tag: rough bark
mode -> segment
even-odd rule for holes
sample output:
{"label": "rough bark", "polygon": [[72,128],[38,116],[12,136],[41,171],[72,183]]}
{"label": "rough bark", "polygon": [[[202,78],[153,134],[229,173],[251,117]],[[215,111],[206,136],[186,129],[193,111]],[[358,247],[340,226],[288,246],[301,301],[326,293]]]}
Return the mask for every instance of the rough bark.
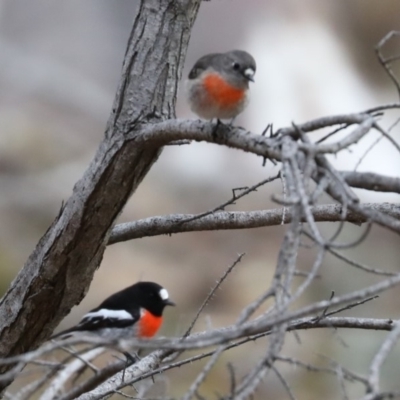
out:
{"label": "rough bark", "polygon": [[95,271],[99,265],[114,222],[128,200],[159,155],[161,149],[135,140],[146,125],[174,117],[177,86],[180,78],[191,29],[201,0],[142,0],[138,6],[129,40],[122,71],[122,77],[116,96],[104,139],[100,145],[94,158],[81,180],[75,185],[72,195],[61,209],[59,214],[49,228],[0,302],[0,357],[8,357],[31,349],[43,342],[72,307],[80,302],[87,291]]}

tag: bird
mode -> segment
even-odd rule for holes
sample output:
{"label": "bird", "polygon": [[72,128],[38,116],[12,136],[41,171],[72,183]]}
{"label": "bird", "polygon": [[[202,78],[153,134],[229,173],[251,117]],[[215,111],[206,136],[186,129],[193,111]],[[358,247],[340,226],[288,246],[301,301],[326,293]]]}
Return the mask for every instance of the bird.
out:
{"label": "bird", "polygon": [[107,298],[97,307],[85,314],[77,325],[53,335],[50,339],[66,339],[71,336],[78,334],[90,335],[94,334],[106,339],[113,340],[130,338],[134,337],[139,338],[150,338],[154,336],[162,325],[163,318],[162,314],[166,306],[175,306],[175,302],[170,301],[168,291],[157,283],[141,281],[113,294]]}
{"label": "bird", "polygon": [[250,54],[245,51],[239,50],[235,50],[224,53],[214,53],[205,55],[198,60],[190,71],[186,84],[186,94],[188,103],[192,111],[200,117],[209,120],[215,118],[219,121],[221,119],[233,119],[245,109],[249,99],[249,82],[254,82],[254,77],[256,70],[256,63],[254,58]]}

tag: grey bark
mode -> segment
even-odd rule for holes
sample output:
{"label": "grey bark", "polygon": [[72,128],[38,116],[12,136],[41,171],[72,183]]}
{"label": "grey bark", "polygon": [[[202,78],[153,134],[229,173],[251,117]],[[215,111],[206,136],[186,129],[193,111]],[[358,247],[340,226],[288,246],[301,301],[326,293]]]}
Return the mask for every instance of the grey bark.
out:
{"label": "grey bark", "polygon": [[[139,143],[135,140],[146,125],[174,117],[176,94],[192,26],[201,0],[142,0],[139,4],[134,20],[123,65],[122,76],[104,138],[93,160],[81,180],[75,185],[72,195],[61,209],[59,214],[49,228],[0,302],[0,357],[8,357],[34,348],[44,341],[70,309],[81,301],[87,291],[95,271],[98,267],[115,220],[160,153],[160,147],[146,145],[143,141]],[[0,391],[8,384],[1,383]]]}

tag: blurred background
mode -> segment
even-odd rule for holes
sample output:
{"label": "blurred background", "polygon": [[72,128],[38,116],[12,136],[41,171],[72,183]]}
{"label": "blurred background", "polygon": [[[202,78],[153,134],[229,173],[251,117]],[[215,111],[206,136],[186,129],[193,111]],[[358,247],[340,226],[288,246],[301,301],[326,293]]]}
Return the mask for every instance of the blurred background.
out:
{"label": "blurred background", "polygon": [[[137,2],[130,0],[109,1],[99,0],[52,2],[41,0],[0,0],[0,296],[4,293],[51,222],[92,158],[102,138],[119,78],[125,48]],[[374,56],[374,46],[389,30],[400,29],[400,2],[396,0],[214,0],[203,3],[193,30],[184,73],[185,77],[196,59],[206,53],[242,49],[252,53],[257,62],[256,83],[251,87],[252,101],[236,123],[260,134],[269,122],[277,128],[327,115],[354,112],[397,100],[395,90]],[[213,284],[240,252],[247,255],[215,297],[195,328],[201,330],[233,323],[242,308],[269,286],[284,231],[280,226],[246,231],[192,233],[144,239],[109,246],[87,296],[62,323],[61,329],[77,322],[80,316],[108,295],[138,280],[154,280],[165,286],[178,307],[168,310],[162,335],[176,335],[183,332]],[[264,168],[259,158],[208,143],[166,148],[120,217],[120,222],[172,213],[196,213],[211,209],[230,198],[232,188],[250,186],[278,171],[270,163]],[[284,353],[311,363],[329,364],[329,360],[336,360],[359,373],[366,373],[369,362],[385,333],[337,331],[301,332],[301,344],[289,336]],[[330,297],[331,289],[339,294],[376,282],[378,278],[354,271],[338,260],[326,256],[320,280],[299,304]],[[398,237],[374,226],[367,242],[346,254],[377,268],[398,270],[400,250]],[[299,399],[341,399],[337,378],[320,376],[284,365],[282,370]],[[394,149],[382,140],[357,169],[399,176],[400,160]],[[351,315],[398,318],[400,302],[395,290],[353,311]],[[278,182],[247,197],[229,210],[272,209],[271,193],[282,193]],[[232,351],[232,360],[240,377],[253,363],[267,343],[260,341]],[[170,381],[159,381],[171,396],[178,396],[199,370],[200,364],[169,373]],[[203,387],[203,396],[226,391],[229,386],[226,355]],[[353,169],[365,150],[378,136],[371,135],[352,151],[333,160],[340,169]],[[271,374],[257,393],[258,399],[283,399],[288,398],[278,381]],[[179,118],[196,118],[185,103],[182,83],[176,113]],[[359,191],[363,201],[400,201],[394,194],[378,195]],[[383,382],[390,387],[398,385],[397,369],[388,364]],[[298,268],[309,269],[315,252],[303,250]],[[351,225],[340,239],[349,240],[363,231]],[[381,123],[387,128],[397,117],[389,114]],[[359,395],[362,388],[355,384],[348,387],[350,394]],[[326,234],[334,229],[328,223],[321,227]],[[399,139],[399,129],[393,129],[393,136]],[[387,52],[399,49],[400,41]]]}

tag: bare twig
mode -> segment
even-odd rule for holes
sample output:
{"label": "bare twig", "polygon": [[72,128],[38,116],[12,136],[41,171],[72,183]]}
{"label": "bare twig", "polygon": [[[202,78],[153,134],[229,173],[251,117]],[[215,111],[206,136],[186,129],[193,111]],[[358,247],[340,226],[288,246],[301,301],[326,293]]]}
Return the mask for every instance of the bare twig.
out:
{"label": "bare twig", "polygon": [[383,364],[398,341],[400,337],[400,324],[398,321],[393,324],[393,330],[389,333],[371,362],[368,380],[369,386],[367,395],[362,399],[369,400],[378,398],[379,390],[379,377],[382,365]]}
{"label": "bare twig", "polygon": [[68,365],[64,367],[52,381],[46,390],[41,394],[40,400],[51,400],[57,397],[58,398],[60,393],[63,389],[68,381],[72,378],[75,373],[81,369],[83,365],[87,365],[93,368],[90,363],[90,361],[96,358],[106,350],[100,347],[88,351],[80,356],[75,360]]}
{"label": "bare twig", "polygon": [[400,98],[400,83],[398,79],[391,68],[391,64],[395,61],[399,59],[399,56],[397,56],[386,58],[382,55],[382,50],[388,41],[396,37],[400,37],[400,31],[391,31],[382,38],[376,46],[375,49],[377,57],[380,63],[395,86],[397,91]]}
{"label": "bare twig", "polygon": [[202,312],[214,295],[219,288],[228,276],[238,264],[242,259],[244,257],[245,253],[241,253],[243,254],[240,254],[227,270],[224,273],[221,278],[217,281],[215,286],[212,289],[203,302],[196,314],[190,325],[184,334],[183,337],[184,338],[188,336],[192,330],[195,324],[199,317]]}
{"label": "bare twig", "polygon": [[236,200],[242,198],[255,191],[262,186],[274,181],[279,178],[279,172],[277,175],[266,179],[248,188],[241,188],[242,190],[240,194],[236,194],[236,190],[240,189],[233,189],[233,195],[231,199],[218,206],[211,210],[188,218],[177,221],[178,224],[185,224],[193,221],[207,216],[215,213],[219,211],[222,211],[229,205],[235,204]]}

